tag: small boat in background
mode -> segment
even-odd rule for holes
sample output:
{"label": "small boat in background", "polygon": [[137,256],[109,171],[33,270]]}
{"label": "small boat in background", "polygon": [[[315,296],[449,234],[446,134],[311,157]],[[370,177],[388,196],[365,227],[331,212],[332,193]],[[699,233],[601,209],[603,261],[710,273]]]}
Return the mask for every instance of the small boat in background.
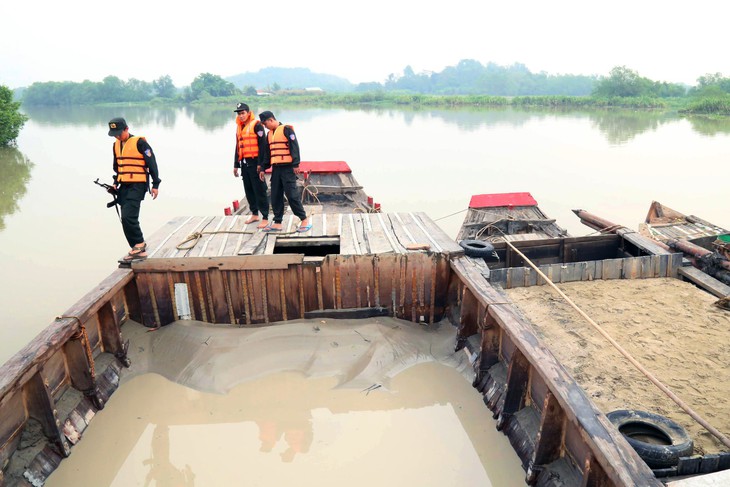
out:
{"label": "small boat in background", "polygon": [[539,208],[537,202],[528,191],[518,193],[497,193],[472,195],[467,214],[457,236],[457,240],[488,240],[501,239],[513,241],[518,240],[531,240],[567,237],[567,231],[557,225],[555,220],[547,217]]}
{"label": "small boat in background", "polygon": [[693,215],[686,215],[661,204],[653,200],[644,223],[639,224],[639,232],[648,237],[664,243],[674,240],[685,240],[710,250],[710,244],[722,235],[730,235],[730,231]]}
{"label": "small boat in background", "polygon": [[[299,166],[300,172],[298,183],[302,190],[302,204],[314,206],[315,213],[357,213],[361,212],[370,213],[380,211],[380,204],[373,201],[373,198],[368,196],[353,175],[350,166],[344,161],[302,161]],[[245,214],[248,210],[248,205],[245,198],[233,201],[233,209],[227,208],[226,215],[230,210],[232,214]],[[266,172],[267,187],[270,189],[271,167]]]}
{"label": "small boat in background", "polygon": [[[685,279],[716,296],[722,298],[730,295],[730,231],[692,215],[686,215],[653,201],[644,223],[639,225],[639,234],[651,240],[666,251],[680,253],[683,257],[683,265],[678,272]],[[603,233],[617,233],[621,234],[632,231],[621,225],[613,223],[583,210],[573,210],[584,224]]]}

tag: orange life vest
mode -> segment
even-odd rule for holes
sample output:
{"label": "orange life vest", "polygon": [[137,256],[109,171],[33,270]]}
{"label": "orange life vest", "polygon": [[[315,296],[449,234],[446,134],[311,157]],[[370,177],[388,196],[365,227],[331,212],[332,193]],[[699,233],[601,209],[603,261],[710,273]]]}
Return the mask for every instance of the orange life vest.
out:
{"label": "orange life vest", "polygon": [[281,124],[274,130],[268,132],[268,141],[270,149],[270,161],[271,165],[292,163],[293,159],[289,147],[289,142],[284,133],[285,127],[293,128],[290,126]]}
{"label": "orange life vest", "polygon": [[144,157],[137,148],[137,143],[139,139],[144,139],[144,137],[134,136],[127,139],[122,149],[121,141],[117,140],[114,144],[114,152],[116,157],[117,167],[117,183],[130,183],[147,182],[147,171],[148,171]]}
{"label": "orange life vest", "polygon": [[249,113],[249,117],[246,121],[242,123],[237,120],[237,131],[236,136],[238,147],[238,154],[239,160],[258,157],[259,153],[257,135],[255,131],[256,120],[252,113]]}

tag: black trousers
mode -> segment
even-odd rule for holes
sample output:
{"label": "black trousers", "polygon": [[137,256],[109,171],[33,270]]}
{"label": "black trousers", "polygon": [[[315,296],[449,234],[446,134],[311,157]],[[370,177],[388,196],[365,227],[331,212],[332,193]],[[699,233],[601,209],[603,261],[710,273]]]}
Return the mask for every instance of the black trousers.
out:
{"label": "black trousers", "polygon": [[285,208],[284,201],[285,196],[292,211],[301,221],[307,217],[301,201],[301,191],[297,185],[297,178],[292,166],[288,164],[283,165],[272,165],[271,188],[271,193],[272,207],[274,214],[274,223],[282,223]]}
{"label": "black trousers", "polygon": [[263,219],[268,219],[269,209],[269,202],[267,193],[268,189],[265,181],[260,181],[257,171],[257,166],[256,161],[250,163],[245,160],[241,164],[241,170],[244,189],[247,202],[252,215],[256,215],[260,212]]}
{"label": "black trousers", "polygon": [[120,184],[118,192],[118,199],[121,209],[121,219],[123,231],[130,247],[144,242],[143,232],[140,227],[139,218],[141,203],[148,189],[148,183],[131,183],[129,184]]}

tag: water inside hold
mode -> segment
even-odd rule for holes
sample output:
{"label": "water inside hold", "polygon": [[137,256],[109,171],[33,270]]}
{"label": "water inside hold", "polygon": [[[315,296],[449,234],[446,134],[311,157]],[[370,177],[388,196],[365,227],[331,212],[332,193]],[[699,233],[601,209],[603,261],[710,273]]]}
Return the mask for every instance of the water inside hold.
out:
{"label": "water inside hold", "polygon": [[524,473],[506,437],[495,429],[493,420],[478,394],[458,371],[448,366],[431,362],[413,366],[393,378],[390,389],[337,389],[335,377],[308,378],[299,373],[279,373],[241,384],[225,395],[198,392],[154,374],[140,375],[122,386],[87,429],[83,439],[45,485],[52,487],[87,485],[104,486],[154,485],[161,487],[229,485],[266,486],[294,485],[319,487],[334,486],[412,485],[425,486],[524,486]]}

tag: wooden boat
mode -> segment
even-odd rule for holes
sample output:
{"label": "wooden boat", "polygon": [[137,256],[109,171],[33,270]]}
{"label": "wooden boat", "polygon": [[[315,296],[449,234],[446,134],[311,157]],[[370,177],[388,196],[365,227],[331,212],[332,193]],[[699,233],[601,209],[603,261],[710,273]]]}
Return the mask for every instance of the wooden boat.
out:
{"label": "wooden boat", "polygon": [[[368,196],[354,177],[348,164],[344,161],[302,161],[299,166],[300,172],[298,183],[301,187],[303,204],[311,206],[311,210],[320,213],[374,212],[380,209],[379,203],[375,203],[372,198]],[[233,208],[230,214],[244,214],[248,212],[248,205],[245,198],[233,202]],[[267,187],[270,187],[271,167],[266,172]]]}
{"label": "wooden boat", "polygon": [[[666,250],[681,253],[684,258],[683,266],[678,270],[682,278],[695,284],[716,296],[722,298],[730,295],[730,232],[693,215],[685,215],[653,201],[644,223],[639,225],[639,233]],[[583,210],[573,210],[584,224],[603,233],[615,233],[624,234],[633,232],[626,227],[612,222]]]}
{"label": "wooden boat", "polygon": [[[46,328],[41,334],[0,368],[0,485],[41,485],[83,435],[85,428],[117,388],[129,364],[127,323],[136,322],[153,329],[183,318],[236,326],[267,325],[318,316],[371,316],[381,313],[412,322],[453,324],[456,349],[465,351],[474,369],[474,385],[521,459],[529,485],[602,486],[661,486],[660,481],[534,333],[522,315],[485,276],[485,260],[465,256],[462,248],[423,213],[322,213],[313,217],[313,229],[304,234],[269,234],[244,229],[241,215],[214,217],[177,217],[148,239],[149,259],[118,269]],[[566,237],[514,242],[525,250],[538,249],[553,280],[570,280],[675,276],[678,263],[674,255],[656,246],[656,254],[637,244],[648,241],[628,235],[603,235],[596,240],[611,259],[577,262],[578,257],[598,255]],[[534,283],[516,258],[504,270],[509,285],[529,285]],[[190,234],[202,228],[218,229],[181,245]],[[567,256],[571,263],[549,264]]]}
{"label": "wooden boat", "polygon": [[709,244],[722,235],[730,235],[730,231],[713,224],[693,215],[685,215],[658,202],[653,200],[644,222],[639,225],[639,232],[648,237],[664,243],[674,240],[685,240],[709,249]]}
{"label": "wooden boat", "polygon": [[567,232],[555,223],[555,219],[549,219],[540,209],[535,199],[527,192],[519,193],[497,193],[472,195],[467,213],[457,236],[457,240],[482,240],[491,241],[504,239],[509,241],[554,238],[568,236]]}

